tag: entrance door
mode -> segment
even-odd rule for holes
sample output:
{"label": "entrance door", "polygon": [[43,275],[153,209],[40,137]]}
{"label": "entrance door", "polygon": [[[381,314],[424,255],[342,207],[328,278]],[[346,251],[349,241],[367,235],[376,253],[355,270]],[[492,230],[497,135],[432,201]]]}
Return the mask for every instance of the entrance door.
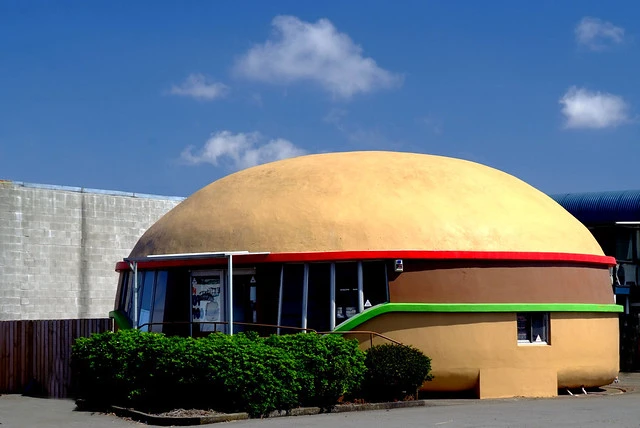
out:
{"label": "entrance door", "polygon": [[[239,269],[239,273],[234,270],[233,281],[233,316],[235,322],[246,323],[253,323],[257,322],[256,304],[256,289],[257,283],[254,270],[249,270]],[[241,332],[255,329],[243,324],[238,324],[234,326],[234,332]]]}
{"label": "entrance door", "polygon": [[215,323],[226,321],[225,310],[224,270],[212,270],[210,271],[196,271],[191,273],[191,298],[192,308],[191,312],[192,330],[192,335],[197,336],[204,332],[225,331],[224,325]]}

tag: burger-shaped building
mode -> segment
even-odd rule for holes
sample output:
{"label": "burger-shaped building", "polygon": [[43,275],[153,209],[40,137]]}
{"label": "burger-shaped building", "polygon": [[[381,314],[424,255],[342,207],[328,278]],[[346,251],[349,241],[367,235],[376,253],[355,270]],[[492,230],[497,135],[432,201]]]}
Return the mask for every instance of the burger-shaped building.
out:
{"label": "burger-shaped building", "polygon": [[114,317],[120,326],[196,336],[214,331],[239,332],[256,323],[345,333],[368,343],[370,337],[347,332],[375,331],[403,343],[414,345],[432,358],[434,380],[423,385],[423,389],[438,391],[477,391],[479,397],[554,396],[560,388],[593,387],[610,383],[618,374],[618,314],[623,309],[615,303],[608,269],[616,260],[606,256],[587,229],[549,197],[511,175],[477,163],[439,156],[386,152],[352,152],[304,156],[258,166],[229,175],[199,190],[165,215],[142,236],[128,257],[116,267],[121,273]]}

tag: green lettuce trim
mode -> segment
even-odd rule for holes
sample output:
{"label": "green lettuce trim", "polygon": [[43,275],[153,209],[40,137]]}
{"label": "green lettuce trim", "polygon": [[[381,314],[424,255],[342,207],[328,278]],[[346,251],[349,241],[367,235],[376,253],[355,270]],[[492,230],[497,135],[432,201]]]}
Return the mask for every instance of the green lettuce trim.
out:
{"label": "green lettuce trim", "polygon": [[453,313],[510,312],[601,312],[618,313],[623,312],[623,307],[615,304],[591,304],[569,303],[384,303],[370,308],[354,316],[337,326],[334,331],[349,331],[375,317],[386,313],[401,312],[430,312]]}

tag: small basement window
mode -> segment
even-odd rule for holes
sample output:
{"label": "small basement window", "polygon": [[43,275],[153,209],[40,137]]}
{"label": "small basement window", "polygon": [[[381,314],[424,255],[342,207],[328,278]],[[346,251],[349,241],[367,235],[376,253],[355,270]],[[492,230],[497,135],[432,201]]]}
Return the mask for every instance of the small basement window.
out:
{"label": "small basement window", "polygon": [[517,342],[520,344],[525,344],[529,343],[536,344],[550,344],[549,325],[549,313],[540,313],[532,312],[530,313],[517,313]]}

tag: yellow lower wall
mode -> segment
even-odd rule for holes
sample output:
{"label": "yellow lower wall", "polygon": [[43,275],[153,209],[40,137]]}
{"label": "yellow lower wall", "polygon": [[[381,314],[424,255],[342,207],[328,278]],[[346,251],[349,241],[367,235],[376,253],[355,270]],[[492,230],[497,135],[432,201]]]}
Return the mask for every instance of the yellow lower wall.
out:
{"label": "yellow lower wall", "polygon": [[[424,384],[422,389],[429,391],[458,391],[478,389],[480,398],[520,396],[545,396],[556,395],[558,388],[603,386],[612,382],[619,370],[618,315],[614,313],[550,313],[550,345],[531,344],[519,345],[517,341],[516,313],[389,313],[374,318],[360,325],[357,329],[376,331],[406,344],[410,344],[420,349],[432,359],[433,380]],[[365,350],[369,345],[369,338],[359,337]],[[382,339],[375,339],[373,344],[384,343]]]}

